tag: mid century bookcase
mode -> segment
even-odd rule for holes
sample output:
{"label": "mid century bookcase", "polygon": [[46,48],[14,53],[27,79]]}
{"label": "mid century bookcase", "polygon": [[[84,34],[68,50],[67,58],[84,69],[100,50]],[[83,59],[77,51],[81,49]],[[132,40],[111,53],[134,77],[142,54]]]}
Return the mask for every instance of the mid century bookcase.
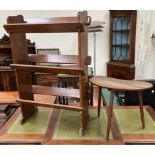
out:
{"label": "mid century bookcase", "polygon": [[[23,118],[21,122],[28,121],[29,117],[35,112],[38,106],[57,108],[72,110],[80,112],[80,126],[79,133],[81,136],[87,124],[88,116],[88,67],[86,63],[88,58],[88,33],[87,28],[90,23],[91,19],[87,14],[87,10],[82,12],[78,12],[77,16],[69,17],[60,17],[44,19],[39,19],[29,20],[25,21],[22,15],[16,16],[11,16],[7,18],[7,23],[4,27],[10,36],[11,46],[14,64],[12,66],[16,71],[17,84],[19,93],[19,97],[18,101],[21,105],[21,110]],[[73,32],[78,34],[78,54],[76,55],[28,55],[28,51],[26,47],[26,33],[73,33]],[[35,85],[33,85],[32,80],[32,73],[36,72],[62,74],[78,75],[79,79],[79,89],[63,88],[58,88]],[[47,103],[43,103],[35,102],[33,94],[43,94],[61,96],[67,96],[76,97],[80,98],[79,106],[71,105],[63,105]],[[63,64],[77,64],[73,67],[54,67],[44,66],[30,65],[29,62],[40,62],[38,63],[47,62],[51,62]]]}

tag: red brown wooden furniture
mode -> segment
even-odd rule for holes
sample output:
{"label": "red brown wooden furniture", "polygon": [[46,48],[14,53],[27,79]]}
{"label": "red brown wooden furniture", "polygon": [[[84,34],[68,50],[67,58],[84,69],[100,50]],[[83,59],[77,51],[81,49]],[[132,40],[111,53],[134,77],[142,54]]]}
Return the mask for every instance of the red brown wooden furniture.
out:
{"label": "red brown wooden furniture", "polygon": [[0,104],[7,104],[11,103],[12,104],[16,104],[16,100],[18,97],[18,92],[16,91],[0,91]]}
{"label": "red brown wooden furniture", "polygon": [[[4,35],[0,40],[0,91],[16,91],[17,89],[15,74],[15,72],[12,68],[11,70],[10,64],[12,63],[12,53],[10,43],[10,38],[6,35]],[[28,50],[29,55],[30,54],[35,54],[36,52],[35,45],[34,41],[33,43],[29,40],[27,38],[26,42]]]}
{"label": "red brown wooden furniture", "polygon": [[123,80],[107,77],[101,76],[97,76],[92,78],[91,77],[90,82],[93,84],[99,87],[98,105],[98,116],[100,116],[101,102],[101,89],[103,88],[107,88],[109,89],[111,94],[110,95],[110,101],[108,111],[108,120],[107,125],[106,138],[108,141],[109,137],[111,122],[111,120],[113,107],[114,93],[117,92],[132,91],[136,91],[138,92],[139,102],[140,111],[142,124],[142,127],[145,128],[144,114],[143,109],[143,102],[142,93],[145,89],[149,89],[154,86],[151,83],[139,81],[133,80]]}
{"label": "red brown wooden furniture", "polygon": [[18,92],[16,91],[0,91],[0,128],[4,126],[4,125],[7,121],[12,115],[19,106],[17,104],[16,100],[18,97]]}
{"label": "red brown wooden furniture", "polygon": [[137,11],[135,10],[110,10],[110,24],[110,46],[109,44],[110,52],[110,60],[111,61],[107,62],[107,76],[110,77],[127,80],[131,80],[134,79],[135,75],[135,67],[134,63],[135,53],[135,45],[136,31],[136,27]]}
{"label": "red brown wooden furniture", "polygon": [[[78,87],[79,83],[79,80],[78,75],[74,75],[62,74],[58,74],[56,77],[58,78],[59,86],[64,88],[68,88],[66,87],[70,86],[76,89],[80,87]],[[66,104],[67,106],[68,102],[68,98],[67,97],[63,97],[61,102],[61,98],[59,96],[59,103],[62,104]],[[87,56],[87,58],[85,62],[85,65],[91,65],[91,56]],[[92,75],[89,70],[88,68],[88,80],[91,76],[92,78]],[[77,66],[74,66],[78,64],[75,62],[71,62],[76,64],[72,65],[68,65],[68,67],[75,67]]]}
{"label": "red brown wooden furniture", "polygon": [[[23,116],[22,122],[26,121],[36,110],[38,106],[66,109],[70,110],[79,111],[80,113],[80,127],[79,134],[81,135],[87,124],[88,116],[88,65],[87,67],[86,62],[88,55],[88,35],[87,28],[90,23],[90,17],[88,16],[86,11],[82,12],[78,12],[77,16],[69,17],[60,17],[44,19],[36,19],[24,21],[23,16],[19,15],[20,16],[12,16],[8,17],[7,22],[8,24],[4,25],[4,27],[10,36],[11,46],[14,64],[12,66],[16,71],[16,76],[18,85],[19,97],[18,101],[21,105],[22,116]],[[26,39],[25,34],[28,33],[73,33],[73,32],[78,34],[78,54],[73,56],[59,55],[29,55],[26,46]],[[32,83],[32,73],[35,72],[48,73],[59,74],[63,74],[78,75],[79,79],[79,89],[61,88],[50,87],[34,85]],[[54,104],[35,102],[33,94],[43,94],[50,95],[63,96],[80,97],[80,106],[73,106],[75,105],[70,106]],[[56,63],[69,63],[71,64],[76,62],[77,64],[76,68],[64,67],[51,67],[45,66],[29,65],[29,62],[37,62],[41,63],[46,61],[47,63],[51,62]]]}

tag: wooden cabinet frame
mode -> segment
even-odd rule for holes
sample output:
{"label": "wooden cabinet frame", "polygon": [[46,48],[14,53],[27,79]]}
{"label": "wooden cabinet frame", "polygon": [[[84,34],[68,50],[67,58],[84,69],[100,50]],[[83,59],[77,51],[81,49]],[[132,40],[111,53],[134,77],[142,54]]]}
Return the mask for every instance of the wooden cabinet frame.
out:
{"label": "wooden cabinet frame", "polygon": [[[135,60],[135,45],[136,27],[136,20],[137,12],[132,10],[120,10],[122,11],[116,10],[118,11],[115,10],[111,11],[110,12],[110,60],[107,64],[107,75],[113,77],[123,79],[134,79],[135,73],[134,58]],[[130,35],[129,52],[129,59],[130,60],[126,61],[113,60],[112,52],[113,50],[113,27],[112,29],[113,23],[113,19],[116,17],[124,17],[126,16],[130,17]]]}

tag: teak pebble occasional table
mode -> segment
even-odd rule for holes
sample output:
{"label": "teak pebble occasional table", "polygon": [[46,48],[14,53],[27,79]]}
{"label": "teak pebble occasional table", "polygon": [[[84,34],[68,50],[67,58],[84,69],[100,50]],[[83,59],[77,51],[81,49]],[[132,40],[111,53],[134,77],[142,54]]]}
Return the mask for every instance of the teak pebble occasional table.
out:
{"label": "teak pebble occasional table", "polygon": [[108,119],[107,126],[106,137],[107,141],[109,139],[109,135],[111,123],[111,119],[112,115],[113,105],[114,93],[118,91],[120,92],[131,91],[137,91],[138,93],[139,102],[141,118],[142,123],[142,127],[145,128],[144,114],[143,109],[143,100],[142,93],[145,89],[149,89],[154,86],[153,85],[147,82],[140,81],[134,80],[122,80],[114,78],[107,77],[101,76],[96,76],[90,79],[91,84],[95,85],[99,87],[98,104],[98,116],[100,116],[101,100],[101,90],[102,88],[106,88],[110,90],[110,101],[108,111]]}

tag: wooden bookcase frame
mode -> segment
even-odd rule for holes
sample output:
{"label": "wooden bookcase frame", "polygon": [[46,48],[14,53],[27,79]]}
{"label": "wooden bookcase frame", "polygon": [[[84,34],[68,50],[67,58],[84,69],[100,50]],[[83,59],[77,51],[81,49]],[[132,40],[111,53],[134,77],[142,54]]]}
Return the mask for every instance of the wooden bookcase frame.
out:
{"label": "wooden bookcase frame", "polygon": [[[81,136],[87,124],[89,114],[88,113],[88,105],[89,107],[88,98],[88,66],[86,65],[86,61],[88,57],[88,32],[87,28],[91,21],[91,18],[87,14],[87,10],[82,12],[78,12],[77,16],[71,17],[60,17],[44,19],[37,19],[24,21],[23,15],[15,16],[9,16],[7,20],[7,24],[4,25],[5,30],[9,33],[11,45],[12,54],[14,63],[12,66],[16,71],[16,75],[17,85],[19,93],[19,99],[17,100],[21,105],[21,110],[23,118],[21,122],[23,123],[37,110],[37,106],[41,106],[57,108],[72,110],[79,111],[80,113],[80,126],[79,133]],[[77,62],[77,68],[57,67],[50,67],[33,65],[29,65],[29,59],[31,59],[28,53],[26,45],[26,33],[73,33],[71,32],[78,33],[78,55],[76,56]],[[75,92],[74,90],[69,90],[64,88],[60,90],[54,90],[51,88],[33,86],[32,79],[32,72],[36,72],[62,74],[70,74],[75,75],[75,74],[79,76],[79,90]],[[80,106],[73,106],[75,105],[70,106],[54,104],[39,103],[34,101],[33,93],[44,94],[51,94],[51,96],[54,91],[54,95],[67,95],[72,94],[72,91],[74,91],[76,97],[78,96],[80,99]],[[47,61],[50,61],[47,55]],[[36,60],[34,55],[34,57],[33,61]]]}

